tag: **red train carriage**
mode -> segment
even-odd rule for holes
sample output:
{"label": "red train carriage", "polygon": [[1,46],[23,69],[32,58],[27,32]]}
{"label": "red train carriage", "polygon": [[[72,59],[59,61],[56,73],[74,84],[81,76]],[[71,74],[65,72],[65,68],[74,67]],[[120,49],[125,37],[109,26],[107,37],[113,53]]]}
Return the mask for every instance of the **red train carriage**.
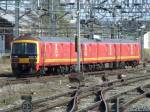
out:
{"label": "red train carriage", "polygon": [[[76,58],[77,54],[75,48],[75,42],[74,38],[65,38],[53,37],[55,38],[49,37],[34,38],[32,37],[23,37],[17,39],[13,42],[12,49],[12,55],[11,53],[12,61],[12,71],[16,74],[31,73],[35,73],[41,70],[43,70],[43,68],[47,68],[47,71],[52,72],[70,72],[75,71],[75,66],[77,62]],[[134,66],[138,64],[140,60],[140,44],[137,42],[127,40],[123,40],[109,39],[98,41],[90,39],[81,38],[81,58],[82,70],[86,70],[84,71],[91,70],[89,71],[105,69],[106,67],[111,68],[118,68],[118,67],[122,68],[126,66],[127,65]]]}

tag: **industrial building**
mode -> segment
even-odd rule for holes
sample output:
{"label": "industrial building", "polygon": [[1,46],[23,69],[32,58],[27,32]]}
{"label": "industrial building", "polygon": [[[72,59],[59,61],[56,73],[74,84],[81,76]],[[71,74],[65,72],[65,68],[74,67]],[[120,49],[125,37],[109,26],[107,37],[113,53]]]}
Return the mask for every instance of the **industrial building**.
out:
{"label": "industrial building", "polygon": [[7,55],[9,55],[11,48],[11,43],[13,39],[13,30],[14,24],[12,23],[6,19],[1,17],[0,20],[0,56]]}

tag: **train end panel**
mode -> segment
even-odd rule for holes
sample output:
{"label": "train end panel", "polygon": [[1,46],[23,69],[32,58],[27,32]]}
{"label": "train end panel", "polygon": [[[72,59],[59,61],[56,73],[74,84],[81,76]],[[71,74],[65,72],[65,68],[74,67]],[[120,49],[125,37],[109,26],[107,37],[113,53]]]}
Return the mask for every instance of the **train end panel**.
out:
{"label": "train end panel", "polygon": [[16,39],[13,43],[12,45],[11,60],[12,72],[15,74],[13,75],[29,74],[34,74],[38,71],[39,67],[38,64],[39,66],[39,41],[34,39],[33,40],[28,38],[18,38],[20,39]]}

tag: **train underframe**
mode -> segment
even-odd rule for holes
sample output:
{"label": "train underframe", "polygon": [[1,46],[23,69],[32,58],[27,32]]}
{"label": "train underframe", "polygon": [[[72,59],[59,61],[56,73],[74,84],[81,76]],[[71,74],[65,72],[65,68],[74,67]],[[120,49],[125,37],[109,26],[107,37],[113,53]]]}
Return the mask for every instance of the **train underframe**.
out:
{"label": "train underframe", "polygon": [[[49,74],[63,74],[72,73],[76,71],[77,69],[77,65],[63,65],[47,66],[40,66],[37,72],[37,68],[36,64],[30,64],[32,63],[26,64],[21,64],[17,63],[19,64],[12,64],[12,70],[14,74],[14,75],[19,76],[17,75],[32,74],[38,74],[42,75]],[[135,60],[133,61],[117,62],[98,63],[82,64],[81,62],[81,72],[87,72],[100,71],[108,69],[123,69],[127,66],[136,67],[139,63],[139,61]]]}
{"label": "train underframe", "polygon": [[23,64],[19,63],[12,63],[11,67],[12,65],[12,71],[14,75],[19,76],[17,75],[31,74],[35,74],[37,70],[36,69],[36,63],[27,63]]}
{"label": "train underframe", "polygon": [[[100,71],[108,69],[124,69],[128,66],[135,67],[138,65],[139,65],[139,61],[135,60],[133,61],[117,62],[98,63],[82,64],[81,62],[81,72],[87,72]],[[40,68],[45,68],[46,73],[59,74],[65,74],[75,72],[77,69],[77,65],[57,65],[55,66],[48,66],[42,67]]]}

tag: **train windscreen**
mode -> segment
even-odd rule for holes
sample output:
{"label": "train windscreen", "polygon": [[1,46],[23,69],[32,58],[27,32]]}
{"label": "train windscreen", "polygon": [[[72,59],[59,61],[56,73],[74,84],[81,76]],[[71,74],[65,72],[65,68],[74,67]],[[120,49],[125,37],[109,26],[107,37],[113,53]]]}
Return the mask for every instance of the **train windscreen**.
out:
{"label": "train windscreen", "polygon": [[36,56],[37,54],[37,47],[35,43],[14,43],[12,49],[12,55],[21,56]]}

